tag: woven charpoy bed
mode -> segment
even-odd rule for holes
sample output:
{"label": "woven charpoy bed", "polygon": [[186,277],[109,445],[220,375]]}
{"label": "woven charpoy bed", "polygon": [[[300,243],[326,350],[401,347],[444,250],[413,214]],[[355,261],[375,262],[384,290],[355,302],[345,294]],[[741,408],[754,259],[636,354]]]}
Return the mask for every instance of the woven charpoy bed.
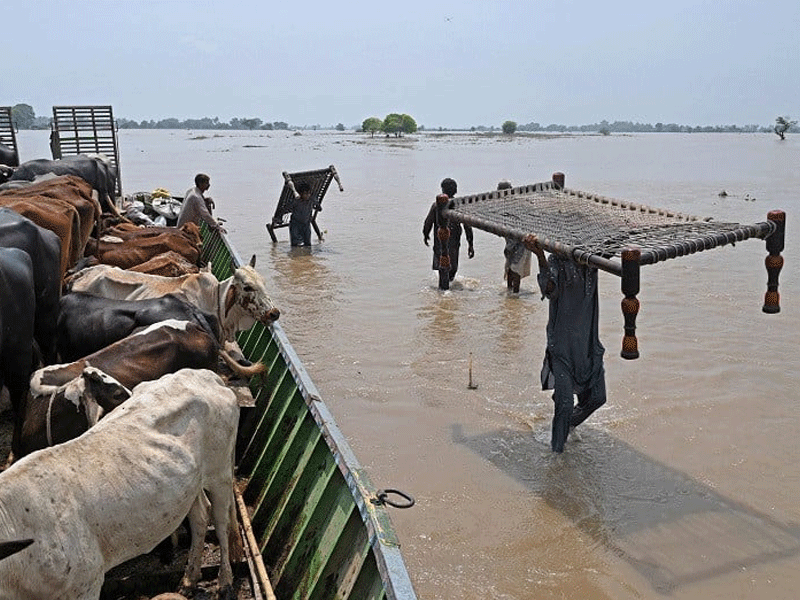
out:
{"label": "woven charpoy bed", "polygon": [[317,215],[322,208],[322,202],[332,180],[336,180],[340,193],[343,189],[336,168],[332,165],[327,168],[293,173],[283,172],[284,183],[275,212],[270,223],[265,224],[273,242],[278,242],[275,233],[275,229],[288,226],[291,213],[291,205],[293,200],[300,197],[296,187],[302,182],[306,182],[310,185],[311,195],[315,205],[312,216],[311,223],[320,241],[324,238],[316,222]]}
{"label": "woven charpoy bed", "polygon": [[[452,220],[504,237],[523,241],[529,236],[534,235],[542,248],[621,277],[624,297],[622,301],[625,329],[621,355],[628,359],[638,358],[638,344],[635,334],[635,320],[639,310],[639,267],[752,238],[765,239],[768,253],[766,260],[768,280],[763,312],[779,313],[778,277],[783,264],[785,213],[776,209],[768,213],[767,221],[748,225],[718,221],[668,211],[564,188],[564,174],[555,172],[552,181],[453,198],[452,202],[444,195],[437,196],[440,224]],[[439,288],[447,290],[449,286],[449,264],[440,266]],[[443,228],[439,235],[448,238]]]}

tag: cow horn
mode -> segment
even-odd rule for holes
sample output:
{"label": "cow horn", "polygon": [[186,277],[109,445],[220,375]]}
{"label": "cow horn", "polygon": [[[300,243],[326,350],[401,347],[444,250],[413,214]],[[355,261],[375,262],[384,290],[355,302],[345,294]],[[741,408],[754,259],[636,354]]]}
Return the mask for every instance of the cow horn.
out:
{"label": "cow horn", "polygon": [[227,317],[229,312],[234,305],[236,300],[236,290],[234,286],[231,286],[228,290],[225,301],[225,317]]}
{"label": "cow horn", "polygon": [[0,559],[2,559],[12,555],[22,550],[34,542],[34,539],[26,539],[0,543]]}
{"label": "cow horn", "polygon": [[254,268],[256,263],[256,256],[257,255],[253,254],[251,259],[249,265],[251,268]]}

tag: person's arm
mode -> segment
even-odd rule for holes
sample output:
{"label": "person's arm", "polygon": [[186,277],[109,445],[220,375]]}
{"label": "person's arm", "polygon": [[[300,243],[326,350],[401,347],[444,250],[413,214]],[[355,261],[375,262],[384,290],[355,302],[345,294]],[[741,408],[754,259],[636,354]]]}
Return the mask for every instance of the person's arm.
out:
{"label": "person's arm", "polygon": [[555,277],[546,257],[535,235],[530,234],[524,238],[523,242],[526,248],[536,255],[539,269],[539,274],[537,278],[543,298],[545,297],[552,298],[557,290]]}
{"label": "person's arm", "polygon": [[463,227],[466,239],[468,243],[468,258],[473,258],[475,253],[474,254],[473,237],[473,230],[470,225],[464,224]]}
{"label": "person's arm", "polygon": [[205,198],[194,196],[191,199],[195,206],[195,211],[202,221],[203,221],[213,230],[220,230],[221,228],[219,224],[209,211],[206,205]]}
{"label": "person's arm", "polygon": [[436,204],[434,203],[429,211],[429,212],[424,221],[422,233],[423,233],[423,240],[426,246],[430,245],[429,244],[429,236],[434,224],[435,220]]}

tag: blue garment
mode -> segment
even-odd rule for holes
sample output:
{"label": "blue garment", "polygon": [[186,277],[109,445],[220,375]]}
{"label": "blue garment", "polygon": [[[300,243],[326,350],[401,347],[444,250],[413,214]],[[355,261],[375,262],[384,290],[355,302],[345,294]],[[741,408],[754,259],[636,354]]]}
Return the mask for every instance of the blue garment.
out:
{"label": "blue garment", "polygon": [[292,246],[306,245],[311,246],[311,222],[313,214],[314,205],[311,196],[307,198],[301,197],[294,200],[291,205],[290,230],[290,240]]}
{"label": "blue garment", "polygon": [[[554,451],[561,452],[568,435],[570,426],[578,426],[606,401],[606,395],[603,360],[604,348],[599,339],[599,320],[598,275],[597,269],[551,254],[546,269],[539,272],[538,281],[543,296],[549,299],[549,318],[547,326],[547,347],[541,374],[542,390],[553,389],[554,413],[551,446]],[[578,395],[578,406],[573,408],[574,393]]]}
{"label": "blue garment", "polygon": [[289,225],[290,237],[291,246],[303,246],[301,245],[310,246],[311,244],[311,226],[309,222],[305,223],[291,219]]}

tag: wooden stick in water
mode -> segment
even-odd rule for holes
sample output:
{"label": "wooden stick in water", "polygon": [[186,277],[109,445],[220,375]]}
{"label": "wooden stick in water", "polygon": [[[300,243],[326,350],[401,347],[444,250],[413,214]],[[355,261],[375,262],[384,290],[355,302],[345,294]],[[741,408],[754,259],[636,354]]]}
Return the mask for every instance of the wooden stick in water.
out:
{"label": "wooden stick in water", "polygon": [[473,383],[472,370],[472,353],[470,353],[469,362],[469,376],[468,389],[477,389],[478,385]]}

